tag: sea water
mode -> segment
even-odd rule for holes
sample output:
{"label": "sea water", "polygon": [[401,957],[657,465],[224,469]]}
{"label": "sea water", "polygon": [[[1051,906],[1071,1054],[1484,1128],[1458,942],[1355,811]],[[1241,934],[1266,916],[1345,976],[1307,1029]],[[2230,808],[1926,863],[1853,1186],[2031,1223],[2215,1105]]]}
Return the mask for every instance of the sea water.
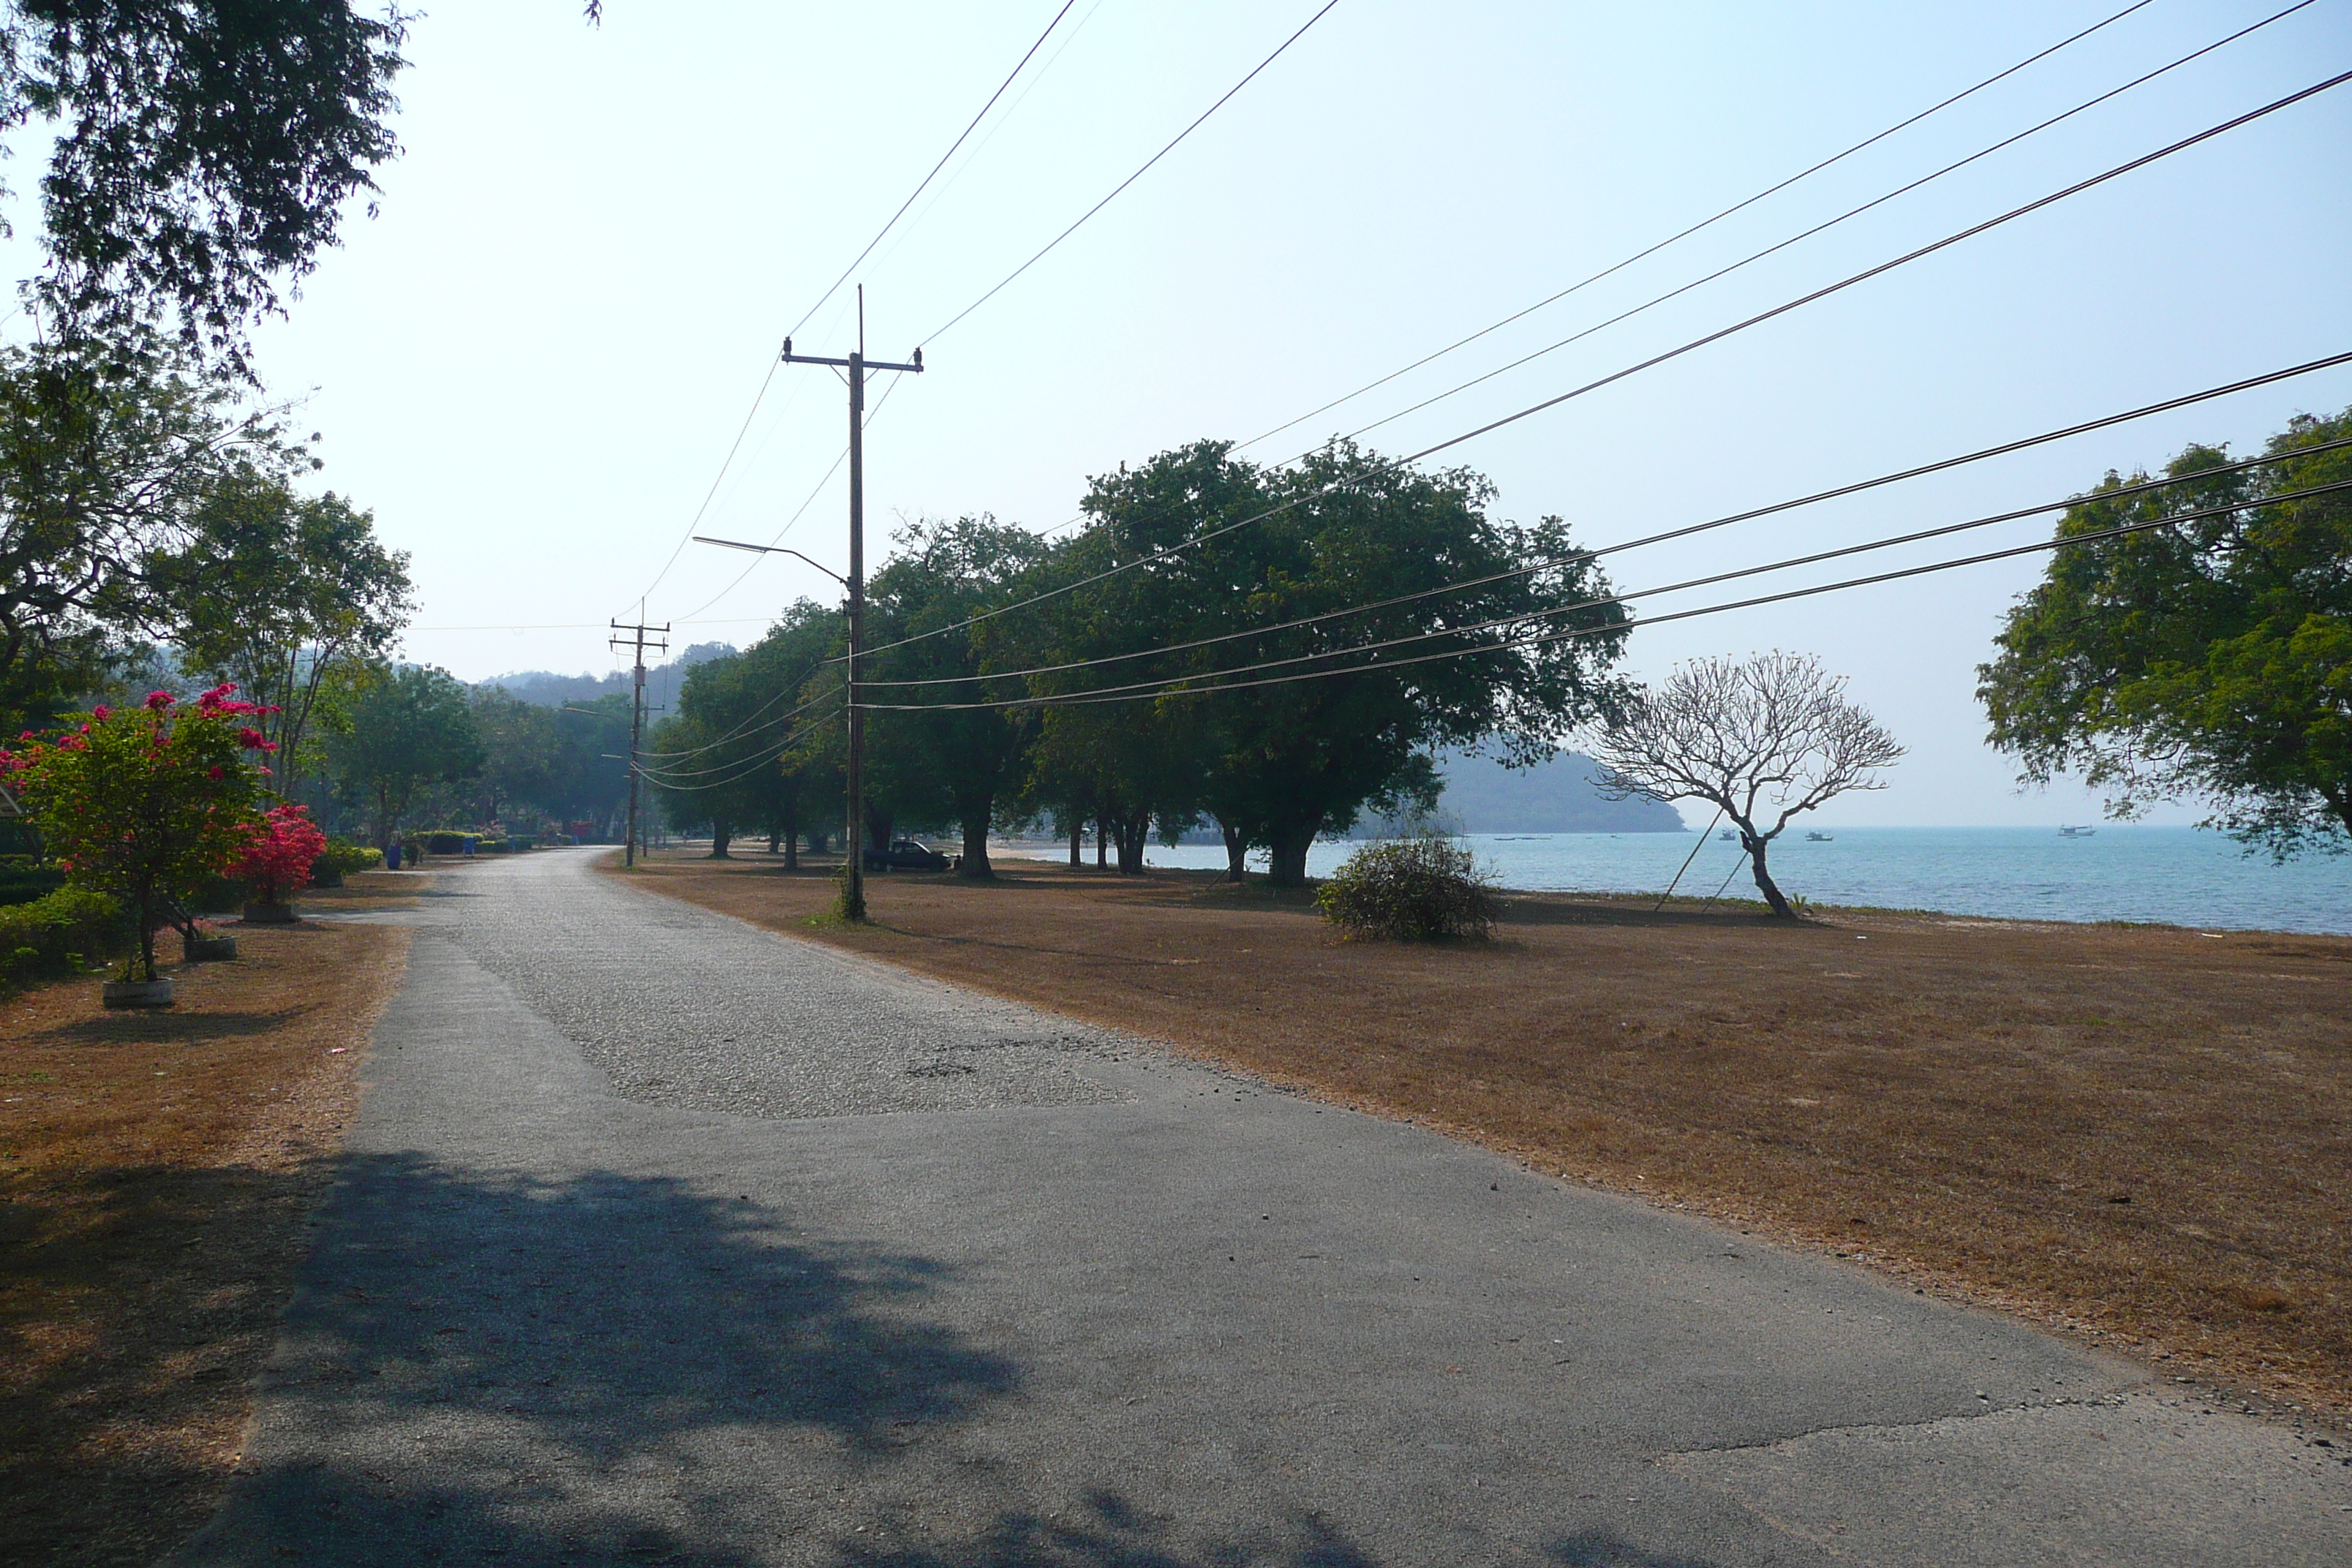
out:
{"label": "sea water", "polygon": [[[1820,826],[1829,842],[1809,841],[1801,824],[1772,843],[1769,864],[1783,893],[1821,904],[1926,910],[1996,918],[2082,921],[2125,921],[2214,928],[2352,933],[2352,856],[2307,856],[2280,866],[2217,833],[2194,828],[2101,826],[2094,835],[2066,838],[2053,828],[1916,828]],[[1656,893],[1666,889],[1696,847],[1697,853],[1675,888],[1680,894],[1757,897],[1738,843],[1669,834],[1467,835],[1477,861],[1503,886],[1518,889]],[[1222,846],[1151,847],[1149,864],[1221,869],[1226,863]],[[1307,860],[1310,876],[1328,875],[1359,846],[1346,840],[1315,844]]]}

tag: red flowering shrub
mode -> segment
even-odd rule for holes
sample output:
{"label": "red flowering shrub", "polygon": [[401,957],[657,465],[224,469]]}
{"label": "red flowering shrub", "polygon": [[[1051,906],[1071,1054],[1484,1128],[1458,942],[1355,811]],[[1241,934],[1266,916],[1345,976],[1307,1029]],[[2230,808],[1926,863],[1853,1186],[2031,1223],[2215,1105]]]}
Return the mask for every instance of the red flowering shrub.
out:
{"label": "red flowering shrub", "polygon": [[119,898],[136,918],[141,947],[133,962],[154,979],[153,929],[245,854],[251,843],[259,770],[243,755],[240,732],[257,705],[233,700],[234,686],[223,684],[185,706],[159,691],[139,709],[93,711],[89,720],[48,740],[32,739],[16,751],[0,750],[0,777],[21,794],[49,852],[72,884]]}
{"label": "red flowering shrub", "polygon": [[327,847],[326,836],[309,819],[305,806],[289,803],[276,807],[253,827],[247,848],[233,873],[252,885],[258,902],[281,903],[284,891],[307,885],[315,862]]}

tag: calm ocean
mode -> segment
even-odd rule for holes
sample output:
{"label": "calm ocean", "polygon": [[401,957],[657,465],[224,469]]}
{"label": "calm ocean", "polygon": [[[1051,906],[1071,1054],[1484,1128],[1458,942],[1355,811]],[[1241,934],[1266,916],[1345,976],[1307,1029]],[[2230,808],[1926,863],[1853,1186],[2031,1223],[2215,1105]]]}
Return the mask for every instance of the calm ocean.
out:
{"label": "calm ocean", "polygon": [[[1769,859],[1783,891],[1820,903],[1935,910],[1958,914],[2069,921],[2132,921],[2207,927],[2352,933],[2352,856],[2312,857],[2279,868],[2263,857],[2245,858],[2232,841],[2191,828],[2101,826],[2094,837],[2067,838],[2048,828],[1848,828],[1822,826],[1832,842],[1807,842],[1799,827],[1774,844]],[[1565,834],[1546,836],[1473,835],[1467,838],[1481,862],[1506,887],[1526,889],[1654,892],[1664,889],[1696,841],[1690,834]],[[1708,838],[1678,890],[1708,896],[1744,862],[1736,844]],[[1223,868],[1224,852],[1217,846],[1154,847],[1149,862],[1171,867]],[[1314,847],[1309,873],[1324,876],[1356,847],[1335,841]],[[1727,896],[1754,893],[1741,868],[1734,874]]]}

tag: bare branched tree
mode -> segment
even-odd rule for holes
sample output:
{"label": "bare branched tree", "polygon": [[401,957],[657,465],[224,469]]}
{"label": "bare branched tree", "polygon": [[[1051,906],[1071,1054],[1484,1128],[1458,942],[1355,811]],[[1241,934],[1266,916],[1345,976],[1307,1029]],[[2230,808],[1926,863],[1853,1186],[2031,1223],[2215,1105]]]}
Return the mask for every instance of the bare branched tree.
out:
{"label": "bare branched tree", "polygon": [[1604,769],[1601,787],[1613,798],[1699,799],[1713,804],[1738,828],[1758,888],[1775,916],[1794,919],[1794,912],[1767,870],[1767,846],[1797,816],[1843,793],[1885,787],[1874,772],[1896,762],[1905,752],[1864,708],[1844,698],[1845,678],[1828,675],[1817,657],[1774,652],[1743,660],[1701,659],[1678,668],[1660,687],[1643,693],[1622,721],[1605,732],[1594,750]]}

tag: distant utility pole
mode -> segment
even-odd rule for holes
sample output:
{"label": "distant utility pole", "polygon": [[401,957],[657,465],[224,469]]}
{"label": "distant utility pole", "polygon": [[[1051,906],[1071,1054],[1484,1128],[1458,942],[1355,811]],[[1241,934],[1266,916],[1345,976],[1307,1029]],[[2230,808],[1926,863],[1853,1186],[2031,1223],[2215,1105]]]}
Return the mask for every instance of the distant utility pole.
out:
{"label": "distant utility pole", "polygon": [[615,635],[607,639],[613,648],[630,647],[633,651],[634,673],[631,741],[628,756],[629,784],[627,836],[625,847],[625,865],[633,868],[638,852],[640,826],[639,803],[646,674],[645,654],[650,643],[656,652],[667,653],[667,623],[653,627],[642,622],[629,625],[612,621]]}
{"label": "distant utility pole", "polygon": [[862,430],[865,406],[864,378],[867,370],[920,374],[923,369],[921,351],[916,350],[909,363],[874,362],[866,359],[862,284],[858,289],[858,349],[845,359],[794,354],[790,338],[783,344],[781,362],[846,368],[849,401],[849,568],[846,579],[848,637],[846,680],[848,852],[843,912],[851,921],[866,919],[862,858],[864,832],[862,775],[864,718],[860,676],[864,583]]}

